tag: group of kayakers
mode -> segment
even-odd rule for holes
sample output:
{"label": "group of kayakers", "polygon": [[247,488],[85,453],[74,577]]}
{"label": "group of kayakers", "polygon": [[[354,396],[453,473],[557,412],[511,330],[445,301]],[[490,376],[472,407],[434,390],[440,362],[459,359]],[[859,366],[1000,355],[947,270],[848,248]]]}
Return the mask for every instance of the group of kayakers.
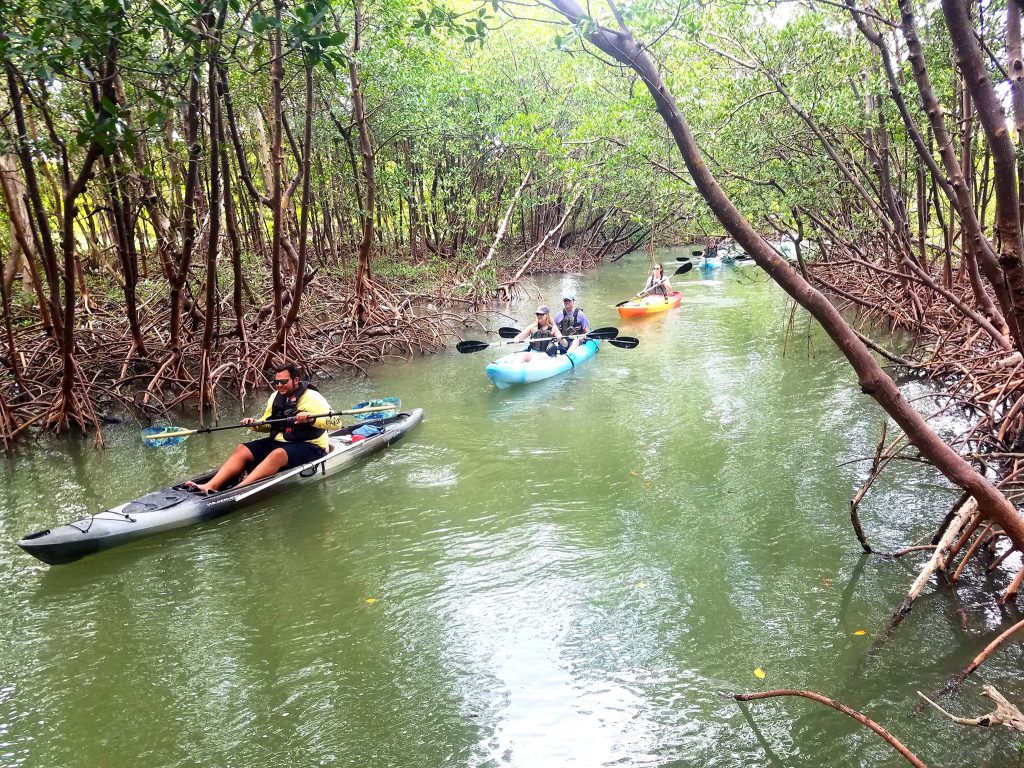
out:
{"label": "group of kayakers", "polygon": [[[529,362],[535,353],[542,353],[552,356],[574,352],[585,339],[586,334],[590,331],[589,321],[580,307],[576,306],[576,296],[572,293],[568,293],[563,296],[563,309],[552,317],[550,306],[543,304],[538,306],[535,313],[536,321],[523,330],[515,337],[514,341],[529,341],[521,359],[522,363]],[[660,263],[655,263],[638,297],[650,295],[667,297],[673,289]]]}
{"label": "group of kayakers", "polygon": [[[301,380],[298,367],[293,363],[285,363],[275,369],[272,384],[275,390],[268,400],[262,418],[243,418],[240,423],[260,432],[270,432],[270,436],[237,445],[233,453],[208,482],[200,484],[185,484],[198,493],[215,493],[249,470],[236,485],[243,486],[270,476],[284,469],[313,461],[326,455],[328,446],[327,431],[332,425],[328,418],[315,418],[314,414],[330,413],[331,408],[323,395],[307,382]],[[553,316],[549,306],[542,304],[535,309],[536,321],[521,331],[515,340],[529,342],[521,360],[528,362],[535,352],[551,356],[573,353],[585,340],[590,328],[589,321],[582,309],[576,305],[576,294],[566,293],[562,298],[562,310]],[[673,290],[660,264],[655,264],[640,295],[667,295]]]}

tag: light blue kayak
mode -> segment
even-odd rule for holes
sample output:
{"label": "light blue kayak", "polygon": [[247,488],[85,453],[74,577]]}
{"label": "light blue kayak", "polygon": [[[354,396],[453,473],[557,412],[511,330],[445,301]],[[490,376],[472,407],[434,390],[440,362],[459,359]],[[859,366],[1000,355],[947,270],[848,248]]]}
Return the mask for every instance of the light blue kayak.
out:
{"label": "light blue kayak", "polygon": [[485,370],[486,375],[501,389],[517,384],[529,383],[552,377],[570,370],[594,356],[597,352],[600,342],[592,338],[581,344],[575,351],[567,355],[559,355],[552,357],[542,353],[533,353],[531,360],[526,363],[522,362],[523,352],[517,352],[506,355],[488,364]]}

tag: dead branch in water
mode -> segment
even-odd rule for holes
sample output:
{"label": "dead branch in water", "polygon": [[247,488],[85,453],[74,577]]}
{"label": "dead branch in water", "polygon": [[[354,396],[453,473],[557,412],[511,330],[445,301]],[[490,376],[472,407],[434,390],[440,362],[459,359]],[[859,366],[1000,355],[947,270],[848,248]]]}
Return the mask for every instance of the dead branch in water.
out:
{"label": "dead branch in water", "polygon": [[972,718],[958,717],[948,712],[918,690],[918,695],[925,701],[953,722],[964,725],[979,727],[989,727],[1003,725],[1017,731],[1024,732],[1024,713],[1009,701],[992,686],[985,684],[983,688],[982,695],[992,699],[996,704],[996,709],[987,714]]}
{"label": "dead branch in water", "polygon": [[903,756],[910,764],[919,768],[926,768],[925,764],[890,732],[885,728],[859,712],[830,698],[812,691],[789,689],[777,689],[763,692],[736,694],[729,694],[735,700],[741,702],[784,696],[794,696],[806,698],[824,705],[843,713],[872,730]]}
{"label": "dead branch in water", "polygon": [[[1005,642],[1017,632],[1024,627],[1024,619],[1007,629],[985,647],[971,662],[940,689],[933,693],[931,699],[937,699],[952,692]],[[914,709],[919,712],[923,709],[925,703],[921,703]],[[923,697],[930,703],[933,703],[927,697]]]}

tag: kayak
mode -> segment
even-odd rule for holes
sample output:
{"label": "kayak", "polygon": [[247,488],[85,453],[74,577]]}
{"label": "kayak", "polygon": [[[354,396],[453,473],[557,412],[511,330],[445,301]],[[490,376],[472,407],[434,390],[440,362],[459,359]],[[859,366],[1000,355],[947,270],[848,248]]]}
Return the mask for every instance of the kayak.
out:
{"label": "kayak", "polygon": [[638,317],[667,311],[680,305],[682,296],[681,292],[676,291],[666,296],[646,296],[638,301],[630,301],[621,306],[617,307],[619,313],[622,318]]}
{"label": "kayak", "polygon": [[485,370],[486,375],[501,389],[517,384],[529,383],[552,377],[570,370],[594,356],[598,350],[600,341],[593,339],[587,339],[574,352],[552,356],[535,352],[529,362],[522,362],[523,352],[517,352],[506,355],[488,364]]}
{"label": "kayak", "polygon": [[[212,494],[204,495],[187,489],[186,482],[201,483],[211,479],[216,470],[210,470],[187,481],[158,490],[139,498],[56,528],[38,531],[27,535],[17,542],[22,549],[45,563],[55,565],[73,562],[93,553],[165,531],[220,517],[291,487],[310,482],[345,469],[395,443],[423,420],[423,409],[416,409],[389,418],[360,422],[328,433],[329,448],[326,456],[241,487],[234,486]],[[383,429],[379,434],[362,438],[352,432],[369,424]]]}

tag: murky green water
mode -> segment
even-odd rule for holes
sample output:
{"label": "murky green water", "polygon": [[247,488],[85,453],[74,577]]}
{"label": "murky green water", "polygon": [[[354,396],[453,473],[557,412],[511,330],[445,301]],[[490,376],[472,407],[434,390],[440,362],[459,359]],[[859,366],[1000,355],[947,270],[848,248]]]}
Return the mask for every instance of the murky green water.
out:
{"label": "murky green water", "polygon": [[[908,587],[919,563],[862,558],[848,520],[848,502],[866,465],[847,461],[871,454],[883,416],[858,390],[852,373],[821,333],[799,314],[786,344],[787,303],[778,288],[734,271],[675,279],[686,292],[682,309],[658,318],[619,322],[612,306],[642,286],[647,264],[641,255],[588,274],[545,278],[537,295],[508,310],[516,322],[528,322],[539,297],[556,306],[563,289],[575,289],[594,326],[614,324],[642,341],[634,351],[604,345],[596,358],[568,375],[522,388],[497,391],[482,374],[491,353],[448,353],[374,370],[369,380],[337,380],[321,386],[335,407],[386,394],[427,410],[424,424],[393,450],[353,470],[250,511],[49,570],[12,544],[22,534],[137,495],[219,462],[234,445],[234,433],[195,437],[173,450],[144,449],[133,426],[110,429],[103,453],[75,440],[42,443],[3,463],[0,510],[0,766],[518,766],[780,766],[899,765],[898,755],[854,721],[807,701],[785,698],[739,706],[721,693],[793,686],[828,694],[882,722],[931,765],[1018,765],[1014,734],[965,729],[929,714],[908,718],[917,694],[943,682],[989,641],[1002,618],[988,593],[928,594],[875,655],[867,652]],[[896,548],[928,534],[955,495],[918,464],[895,467],[864,502],[862,520],[876,548]],[[1024,701],[1020,645],[1001,651],[947,706],[969,716],[988,710],[979,685],[991,681],[1013,700]]]}

